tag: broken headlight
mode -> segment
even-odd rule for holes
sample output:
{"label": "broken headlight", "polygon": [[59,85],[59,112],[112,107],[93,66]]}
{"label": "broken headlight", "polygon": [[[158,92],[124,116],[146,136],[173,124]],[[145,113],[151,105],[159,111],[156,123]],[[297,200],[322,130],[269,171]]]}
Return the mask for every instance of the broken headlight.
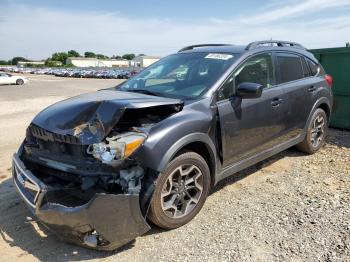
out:
{"label": "broken headlight", "polygon": [[105,141],[98,143],[90,145],[87,150],[87,153],[92,155],[96,158],[107,164],[112,164],[112,165],[120,160],[127,158],[141,145],[146,138],[146,135],[142,133],[132,132],[128,132],[123,134],[122,134],[111,137],[107,137]]}

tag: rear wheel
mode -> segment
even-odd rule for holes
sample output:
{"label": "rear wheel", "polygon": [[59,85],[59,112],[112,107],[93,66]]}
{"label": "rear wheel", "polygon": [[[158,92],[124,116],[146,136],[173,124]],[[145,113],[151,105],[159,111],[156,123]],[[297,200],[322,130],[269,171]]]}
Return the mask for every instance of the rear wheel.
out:
{"label": "rear wheel", "polygon": [[21,79],[17,79],[16,81],[16,85],[23,85],[24,83],[25,82]]}
{"label": "rear wheel", "polygon": [[188,152],[187,153],[181,154],[169,163],[164,173],[160,174],[151,203],[148,217],[153,223],[162,228],[171,229],[179,227],[187,223],[194,218],[201,209],[208,195],[210,186],[210,174],[208,166],[203,158],[195,152]]}
{"label": "rear wheel", "polygon": [[298,149],[306,153],[312,154],[316,152],[324,145],[326,136],[328,131],[328,120],[327,115],[323,109],[319,108],[314,112],[314,113],[307,129],[307,133],[305,139],[299,144],[297,146]]}

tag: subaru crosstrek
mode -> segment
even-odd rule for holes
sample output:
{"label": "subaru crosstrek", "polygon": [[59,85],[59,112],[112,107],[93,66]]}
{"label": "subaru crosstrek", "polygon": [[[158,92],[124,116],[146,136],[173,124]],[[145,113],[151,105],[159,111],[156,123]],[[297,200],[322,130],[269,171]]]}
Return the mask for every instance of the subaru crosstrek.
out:
{"label": "subaru crosstrek", "polygon": [[258,41],[245,46],[214,44],[190,46],[160,60],[127,81],[115,87],[77,96],[51,105],[37,115],[27,129],[25,140],[13,158],[13,179],[17,189],[24,201],[39,220],[63,239],[83,246],[101,250],[112,250],[129,242],[150,229],[147,220],[162,228],[173,229],[188,223],[201,209],[211,189],[220,180],[295,145],[305,153],[315,153],[324,143],[332,107],[332,77],[326,74],[316,58],[299,44],[285,41]]}

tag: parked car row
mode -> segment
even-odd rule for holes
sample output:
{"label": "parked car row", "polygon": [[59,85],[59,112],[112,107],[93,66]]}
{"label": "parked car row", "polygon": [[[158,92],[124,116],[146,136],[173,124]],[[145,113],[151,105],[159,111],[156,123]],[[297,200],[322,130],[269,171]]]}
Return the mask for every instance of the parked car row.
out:
{"label": "parked car row", "polygon": [[114,79],[127,79],[139,72],[139,69],[136,70],[131,68],[129,69],[112,69],[80,68],[39,68],[5,67],[0,67],[0,71],[7,72],[21,73],[34,74],[39,74],[54,75],[60,77],[65,77],[88,78],[93,78]]}

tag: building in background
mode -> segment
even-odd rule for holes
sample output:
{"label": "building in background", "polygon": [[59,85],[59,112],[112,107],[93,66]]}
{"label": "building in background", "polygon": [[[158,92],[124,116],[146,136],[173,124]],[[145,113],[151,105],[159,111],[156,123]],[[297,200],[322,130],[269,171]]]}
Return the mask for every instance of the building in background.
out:
{"label": "building in background", "polygon": [[67,58],[66,63],[67,64],[73,65],[77,67],[111,67],[126,68],[130,66],[130,62],[128,60],[120,59],[99,59],[95,58],[75,57],[71,57]]}
{"label": "building in background", "polygon": [[156,56],[137,56],[139,57],[135,57],[131,62],[131,66],[138,67],[147,67],[155,62],[156,62],[162,57]]}
{"label": "building in background", "polygon": [[18,68],[19,67],[34,66],[32,65],[37,66],[45,65],[45,61],[19,61],[17,64]]}

